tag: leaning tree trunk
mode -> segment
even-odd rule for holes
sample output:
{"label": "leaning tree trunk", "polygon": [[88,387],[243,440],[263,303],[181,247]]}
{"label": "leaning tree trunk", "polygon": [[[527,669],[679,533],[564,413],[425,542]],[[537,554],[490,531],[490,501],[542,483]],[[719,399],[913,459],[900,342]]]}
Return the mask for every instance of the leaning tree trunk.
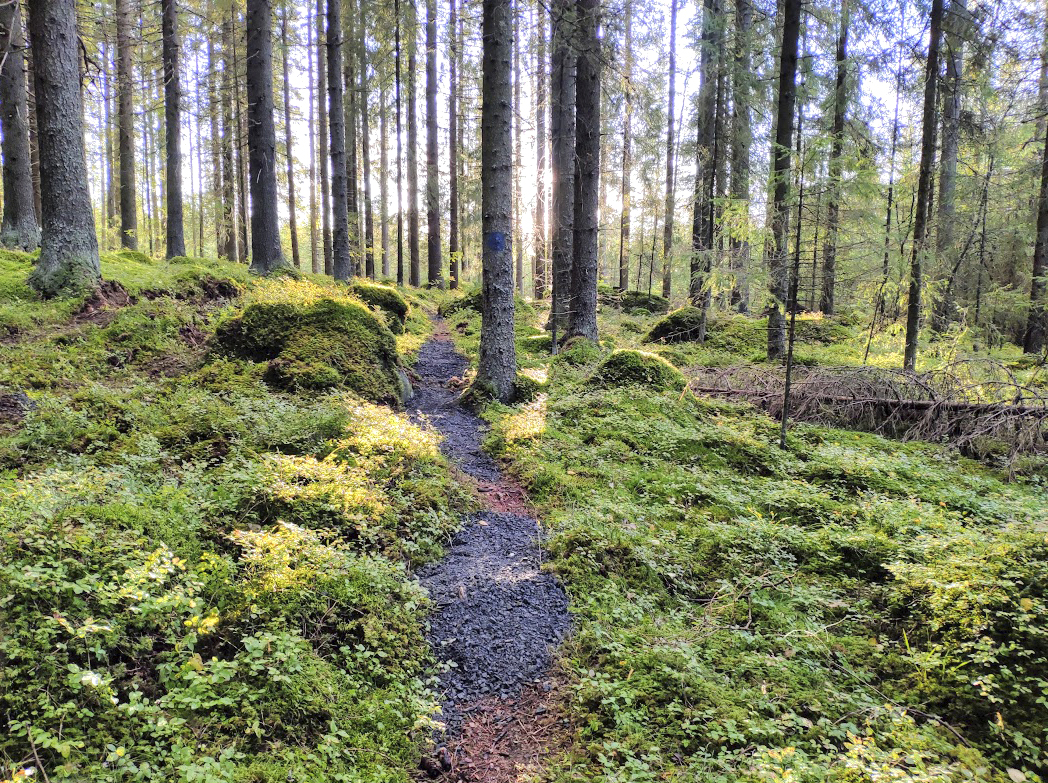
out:
{"label": "leaning tree trunk", "polygon": [[780,57],[776,117],[776,132],[772,152],[772,243],[769,260],[769,291],[771,295],[768,318],[767,355],[768,360],[779,360],[786,352],[786,324],[782,308],[788,297],[789,269],[789,251],[788,247],[791,151],[796,97],[796,78],[801,10],[801,0],[784,0],[783,29]]}
{"label": "leaning tree trunk", "polygon": [[751,87],[750,58],[752,14],[752,7],[749,0],[736,0],[735,59],[732,81],[733,97],[732,104],[733,110],[731,152],[731,195],[734,202],[745,210],[744,229],[733,233],[730,240],[733,285],[730,304],[741,313],[748,312],[748,278],[750,261],[749,226],[750,149],[752,142],[752,133],[750,113]]}
{"label": "leaning tree trunk", "polygon": [[100,263],[87,175],[79,73],[79,41],[77,29],[75,0],[32,0],[29,11],[29,29],[33,55],[41,180],[42,236],[40,255],[30,277],[30,284],[43,295],[48,297],[81,291],[94,286],[100,280]]}
{"label": "leaning tree trunk", "polygon": [[943,0],[933,0],[931,10],[929,45],[925,77],[922,140],[914,223],[907,311],[904,360],[904,370],[915,371],[920,321],[922,276],[922,264],[927,242],[927,227],[936,143],[936,125],[935,116],[940,44],[943,10]]}
{"label": "leaning tree trunk", "polygon": [[674,191],[675,115],[676,30],[678,0],[671,0],[671,16],[669,50],[669,57],[666,147],[664,224],[663,235],[662,295],[667,298],[671,296],[672,274],[672,253],[675,205]]}
{"label": "leaning tree trunk", "polygon": [[166,195],[167,222],[166,229],[166,258],[186,255],[184,234],[181,165],[181,99],[177,5],[175,0],[162,0],[162,42],[165,89]]}
{"label": "leaning tree trunk", "polygon": [[117,87],[118,97],[119,179],[119,190],[121,229],[121,247],[137,250],[137,217],[134,128],[130,0],[116,0]]}
{"label": "leaning tree trunk", "polygon": [[600,160],[600,93],[601,53],[598,35],[600,0],[577,0],[578,15],[576,97],[575,193],[573,255],[571,275],[571,307],[569,314],[567,336],[576,336],[597,340],[598,211]]}
{"label": "leaning tree trunk", "polygon": [[516,370],[514,331],[514,289],[511,233],[512,187],[512,154],[511,49],[513,42],[511,0],[483,0],[482,160],[482,222],[483,242],[482,323],[477,382],[479,387],[488,387],[500,401],[507,402],[513,397]]}
{"label": "leaning tree trunk", "polygon": [[416,100],[416,64],[417,20],[413,9],[410,13],[407,72],[407,130],[408,144],[406,161],[409,234],[409,284],[416,287],[421,285],[420,252],[420,228],[417,196],[418,192],[418,142]]}
{"label": "leaning tree trunk", "polygon": [[426,130],[427,166],[426,189],[427,223],[428,232],[427,249],[428,285],[431,287],[444,288],[441,252],[439,203],[439,179],[437,93],[438,88],[437,75],[436,4],[436,0],[426,0]]}
{"label": "leaning tree trunk", "polygon": [[576,68],[572,39],[574,35],[574,0],[555,0],[552,7],[550,118],[552,177],[551,208],[551,221],[552,301],[551,322],[555,332],[566,326],[570,303],[571,270],[573,254],[574,198],[575,114]]}
{"label": "leaning tree trunk", "polygon": [[1044,350],[1048,331],[1048,307],[1046,307],[1046,295],[1048,268],[1048,134],[1046,134],[1042,165],[1036,240],[1033,261],[1030,307],[1023,345],[1024,353],[1039,353]]}
{"label": "leaning tree trunk", "polygon": [[289,229],[293,263],[296,268],[301,268],[296,215],[296,209],[293,144],[292,140],[289,65],[288,17],[289,9],[285,6],[281,15],[281,48],[283,83],[284,120],[285,140],[289,222]]}
{"label": "leaning tree trunk", "polygon": [[3,218],[0,227],[0,242],[6,247],[30,251],[40,244],[40,232],[34,201],[26,87],[25,78],[24,40],[19,2],[0,4],[0,56],[4,57],[0,71],[0,129],[2,133],[3,181]]}
{"label": "leaning tree trunk", "polygon": [[625,17],[625,41],[624,62],[625,72],[623,134],[621,185],[620,239],[619,250],[618,291],[628,290],[629,274],[629,254],[631,219],[631,181],[632,159],[631,155],[633,100],[633,49],[632,26],[632,0],[626,0],[624,11]]}
{"label": "leaning tree trunk", "polygon": [[334,223],[333,227],[332,258],[333,274],[336,280],[348,280],[351,275],[351,259],[348,210],[345,121],[342,71],[342,47],[341,0],[327,0],[327,84],[329,101],[328,116],[330,126],[331,202]]}
{"label": "leaning tree trunk", "polygon": [[[451,56],[449,62],[449,79],[450,85],[449,108],[449,144],[450,176],[449,187],[450,191],[449,254],[449,288],[453,290],[459,288],[460,262],[459,234],[458,145],[459,145],[457,121],[458,109],[457,97],[458,84],[456,23],[457,19],[456,0],[450,0],[449,15],[449,39],[451,46]],[[543,137],[540,130],[538,138]]]}
{"label": "leaning tree trunk", "polygon": [[848,0],[841,0],[840,23],[836,54],[836,77],[831,148],[828,167],[829,173],[827,223],[823,254],[823,266],[820,308],[823,315],[834,315],[835,309],[836,265],[839,216],[845,117],[847,104],[847,49],[849,14]]}

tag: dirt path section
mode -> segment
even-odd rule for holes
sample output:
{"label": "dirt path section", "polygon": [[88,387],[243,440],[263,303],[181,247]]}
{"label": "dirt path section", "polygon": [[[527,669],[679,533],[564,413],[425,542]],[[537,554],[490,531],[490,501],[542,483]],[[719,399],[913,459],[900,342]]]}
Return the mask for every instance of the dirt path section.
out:
{"label": "dirt path section", "polygon": [[558,726],[547,703],[554,700],[554,683],[550,676],[553,652],[570,630],[567,596],[552,575],[541,570],[543,555],[540,527],[529,511],[524,493],[482,449],[484,422],[459,403],[458,387],[469,363],[456,352],[441,321],[436,334],[421,348],[417,364],[415,396],[407,404],[412,416],[429,424],[443,436],[442,451],[475,483],[490,510],[473,515],[451,542],[446,558],[419,571],[419,582],[429,590],[434,603],[429,639],[435,654],[445,666],[440,678],[444,722],[448,725],[447,746],[422,765],[433,776],[487,783],[513,781],[547,751]]}

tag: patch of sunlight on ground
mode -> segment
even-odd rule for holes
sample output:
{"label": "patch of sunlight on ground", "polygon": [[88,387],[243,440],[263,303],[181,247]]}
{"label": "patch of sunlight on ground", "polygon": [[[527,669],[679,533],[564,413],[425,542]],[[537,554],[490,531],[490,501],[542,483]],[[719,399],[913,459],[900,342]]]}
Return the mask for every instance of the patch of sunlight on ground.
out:
{"label": "patch of sunlight on ground", "polygon": [[538,395],[536,399],[524,406],[517,412],[507,417],[504,426],[504,435],[507,442],[511,443],[515,441],[534,438],[543,434],[546,429],[547,407],[548,394],[543,393]]}

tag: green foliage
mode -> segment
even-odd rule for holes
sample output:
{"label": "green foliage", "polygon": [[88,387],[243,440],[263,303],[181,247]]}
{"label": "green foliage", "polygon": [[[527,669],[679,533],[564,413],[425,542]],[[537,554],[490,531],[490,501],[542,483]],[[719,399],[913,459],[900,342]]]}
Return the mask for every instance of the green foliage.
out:
{"label": "green foliage", "polygon": [[676,343],[697,340],[707,321],[701,309],[691,306],[685,306],[669,314],[655,323],[645,338],[646,342]]}
{"label": "green foliage", "polygon": [[403,333],[409,310],[408,302],[394,287],[358,281],[351,286],[352,293],[370,306],[381,309],[386,314],[387,324],[394,335]]}
{"label": "green foliage", "polygon": [[683,375],[666,360],[654,354],[631,350],[618,350],[609,355],[597,368],[591,379],[592,384],[605,386],[642,385],[657,391],[683,389],[685,384]]}

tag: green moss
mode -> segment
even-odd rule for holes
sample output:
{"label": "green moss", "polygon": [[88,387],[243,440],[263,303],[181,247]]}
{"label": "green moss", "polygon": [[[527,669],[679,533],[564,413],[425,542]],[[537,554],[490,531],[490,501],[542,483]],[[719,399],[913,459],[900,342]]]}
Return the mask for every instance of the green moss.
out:
{"label": "green moss", "polygon": [[620,308],[626,313],[632,313],[643,310],[649,313],[665,313],[669,311],[670,305],[669,300],[657,294],[651,294],[641,291],[626,291],[619,295]]}
{"label": "green moss", "polygon": [[657,390],[682,390],[686,382],[683,375],[666,360],[654,354],[632,350],[619,350],[614,352],[598,366],[590,380],[591,383],[604,386],[642,385]]}
{"label": "green moss", "polygon": [[705,326],[706,319],[702,310],[693,306],[686,306],[670,313],[655,323],[645,338],[645,342],[679,343],[697,340]]}
{"label": "green moss", "polygon": [[408,302],[394,287],[357,281],[351,287],[352,292],[359,298],[370,306],[381,309],[386,314],[387,324],[394,334],[402,334],[405,330],[405,326],[409,310]]}

